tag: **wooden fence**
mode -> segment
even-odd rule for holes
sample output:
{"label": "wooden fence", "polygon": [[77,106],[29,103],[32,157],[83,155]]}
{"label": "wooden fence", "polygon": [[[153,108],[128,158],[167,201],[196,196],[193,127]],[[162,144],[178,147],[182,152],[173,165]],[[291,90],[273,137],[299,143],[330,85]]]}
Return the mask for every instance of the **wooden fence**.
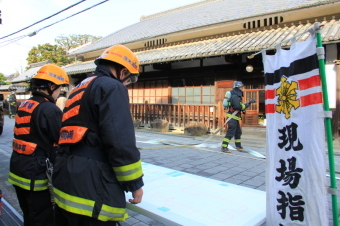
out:
{"label": "wooden fence", "polygon": [[152,122],[156,119],[162,119],[166,120],[175,127],[183,127],[190,121],[194,121],[203,123],[213,130],[219,128],[224,125],[225,119],[225,114],[222,102],[218,102],[218,104],[214,105],[195,105],[181,104],[181,101],[177,104],[151,104],[147,103],[141,104],[130,104],[130,109],[132,116],[134,120],[140,120],[142,125],[150,124]]}

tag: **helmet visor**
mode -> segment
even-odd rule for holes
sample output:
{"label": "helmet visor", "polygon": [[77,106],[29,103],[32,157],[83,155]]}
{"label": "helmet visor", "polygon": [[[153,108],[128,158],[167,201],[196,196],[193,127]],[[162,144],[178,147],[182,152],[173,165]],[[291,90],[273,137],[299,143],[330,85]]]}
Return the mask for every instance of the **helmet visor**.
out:
{"label": "helmet visor", "polygon": [[126,77],[122,80],[120,81],[126,86],[132,83],[136,83],[138,80],[138,74],[130,74],[130,75]]}

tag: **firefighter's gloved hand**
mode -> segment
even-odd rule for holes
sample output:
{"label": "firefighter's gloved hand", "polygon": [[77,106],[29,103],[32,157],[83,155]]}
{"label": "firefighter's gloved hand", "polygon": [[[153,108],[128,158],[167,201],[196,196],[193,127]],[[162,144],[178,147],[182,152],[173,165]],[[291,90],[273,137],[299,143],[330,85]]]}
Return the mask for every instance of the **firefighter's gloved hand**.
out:
{"label": "firefighter's gloved hand", "polygon": [[257,102],[253,99],[251,99],[247,102],[250,104]]}
{"label": "firefighter's gloved hand", "polygon": [[250,99],[249,101],[245,103],[246,108],[250,107],[251,104],[257,102],[253,99]]}

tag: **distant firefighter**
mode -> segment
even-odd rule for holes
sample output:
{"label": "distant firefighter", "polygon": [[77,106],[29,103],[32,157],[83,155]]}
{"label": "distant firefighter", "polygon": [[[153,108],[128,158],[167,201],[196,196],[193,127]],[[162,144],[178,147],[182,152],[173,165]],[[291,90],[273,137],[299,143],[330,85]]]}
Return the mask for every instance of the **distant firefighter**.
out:
{"label": "distant firefighter", "polygon": [[[232,94],[228,100],[230,102],[227,115],[228,119],[230,116],[231,118],[228,122],[228,129],[224,139],[223,140],[221,147],[221,151],[227,153],[231,153],[232,151],[228,149],[228,145],[229,145],[231,139],[234,137],[235,141],[235,145],[237,150],[243,150],[243,147],[241,145],[241,138],[242,132],[241,127],[239,122],[242,118],[241,117],[241,112],[245,112],[246,108],[250,107],[251,104],[255,102],[256,101],[251,99],[251,100],[246,103],[241,103],[242,100],[244,88],[244,84],[240,81],[235,81],[233,89],[230,93]],[[235,112],[237,111],[236,115],[233,116],[234,111]]]}
{"label": "distant firefighter", "polygon": [[17,108],[17,101],[16,96],[14,91],[12,91],[12,93],[8,96],[9,110],[9,116],[10,118],[14,118],[16,114]]}

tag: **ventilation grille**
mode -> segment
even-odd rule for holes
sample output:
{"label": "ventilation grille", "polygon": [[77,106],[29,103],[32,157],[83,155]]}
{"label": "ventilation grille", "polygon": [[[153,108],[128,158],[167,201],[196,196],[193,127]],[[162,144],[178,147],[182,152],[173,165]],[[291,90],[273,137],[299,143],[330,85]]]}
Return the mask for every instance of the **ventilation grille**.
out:
{"label": "ventilation grille", "polygon": [[275,25],[280,23],[283,22],[283,17],[281,16],[277,16],[275,17],[263,18],[265,19],[251,21],[244,23],[243,27],[246,29],[249,29],[261,27]]}
{"label": "ventilation grille", "polygon": [[167,39],[163,38],[161,39],[157,39],[149,41],[147,41],[144,45],[145,47],[149,47],[165,44],[167,41]]}

